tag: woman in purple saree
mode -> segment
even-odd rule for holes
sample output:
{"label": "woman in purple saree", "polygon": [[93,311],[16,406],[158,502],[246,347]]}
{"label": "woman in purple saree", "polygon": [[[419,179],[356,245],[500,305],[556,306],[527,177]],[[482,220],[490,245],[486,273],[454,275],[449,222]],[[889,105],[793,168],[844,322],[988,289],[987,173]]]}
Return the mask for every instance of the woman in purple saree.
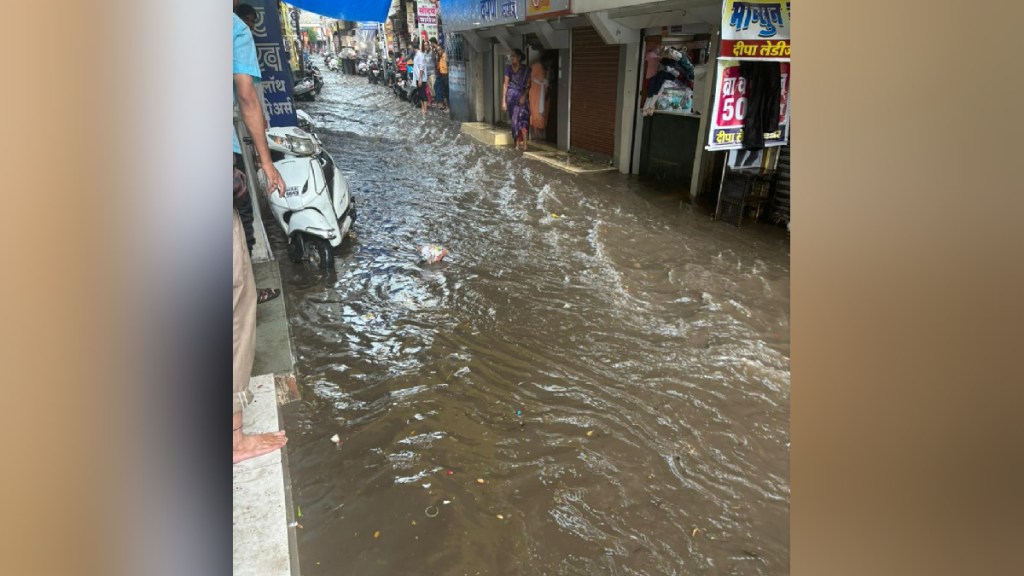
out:
{"label": "woman in purple saree", "polygon": [[525,151],[527,147],[528,133],[530,114],[528,98],[530,81],[530,72],[524,64],[525,56],[521,50],[515,48],[510,57],[510,63],[505,70],[505,78],[503,90],[502,109],[509,112],[513,136],[517,148]]}

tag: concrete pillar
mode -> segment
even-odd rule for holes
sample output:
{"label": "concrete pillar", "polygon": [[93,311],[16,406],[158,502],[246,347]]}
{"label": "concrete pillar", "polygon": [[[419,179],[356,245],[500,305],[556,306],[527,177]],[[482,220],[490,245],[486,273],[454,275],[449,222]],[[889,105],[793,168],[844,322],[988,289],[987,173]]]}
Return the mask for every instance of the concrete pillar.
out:
{"label": "concrete pillar", "polygon": [[[494,107],[495,95],[494,78],[495,74],[494,63],[494,55],[493,46],[489,45],[489,50],[482,55],[482,76],[481,80],[482,86],[481,95],[482,121],[493,125],[497,119]],[[496,111],[500,114],[500,108]]]}
{"label": "concrete pillar", "polygon": [[633,42],[620,46],[620,53],[616,125],[616,135],[614,164],[621,173],[629,174],[631,170],[630,161],[633,144],[634,122],[637,110],[637,89],[639,70],[639,62],[641,46],[640,42]]}
{"label": "concrete pillar", "polygon": [[698,133],[698,144],[696,148],[690,185],[690,198],[695,201],[706,179],[712,164],[712,154],[707,153],[705,148],[708,136],[709,119],[712,113],[713,105],[716,92],[717,70],[717,60],[719,53],[720,29],[716,27],[711,33],[708,65],[706,78],[709,83],[702,102],[694,102],[695,108],[699,103],[701,115]]}
{"label": "concrete pillar", "polygon": [[558,71],[559,75],[557,80],[558,90],[557,141],[557,148],[565,151],[569,150],[570,120],[571,78],[571,42],[568,48],[558,49],[559,59]]}

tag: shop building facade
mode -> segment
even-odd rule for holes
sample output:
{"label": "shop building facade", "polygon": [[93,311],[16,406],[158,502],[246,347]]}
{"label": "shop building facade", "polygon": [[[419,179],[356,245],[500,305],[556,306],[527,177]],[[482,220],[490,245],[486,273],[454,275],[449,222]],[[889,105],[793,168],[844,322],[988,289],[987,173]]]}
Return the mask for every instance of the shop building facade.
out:
{"label": "shop building facade", "polygon": [[[550,88],[550,110],[545,128],[531,135],[563,149],[605,160],[622,173],[673,177],[696,197],[709,171],[703,148],[714,81],[713,65],[722,15],[722,0],[677,0],[663,1],[617,0],[443,0],[441,9],[451,61],[460,68],[458,83],[452,82],[452,114],[457,120],[507,125],[507,116],[501,109],[501,89],[508,56],[515,48],[523,51],[531,63],[536,57],[545,63]],[[692,111],[667,120],[642,116],[647,62],[644,57],[652,48],[666,42],[686,50],[695,67]],[[681,148],[677,138],[658,138],[671,122],[674,133],[681,124],[687,140]],[[662,168],[673,162],[677,165],[673,171]]]}

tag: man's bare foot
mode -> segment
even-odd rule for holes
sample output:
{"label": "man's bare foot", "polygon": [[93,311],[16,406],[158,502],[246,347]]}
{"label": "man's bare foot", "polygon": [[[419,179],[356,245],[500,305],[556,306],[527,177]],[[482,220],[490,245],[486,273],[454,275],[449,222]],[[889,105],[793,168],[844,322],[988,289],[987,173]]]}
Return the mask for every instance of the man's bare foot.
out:
{"label": "man's bare foot", "polygon": [[235,436],[233,443],[233,463],[236,464],[242,461],[269,453],[282,448],[287,442],[287,438],[284,431],[278,431],[263,434],[253,435],[240,434]]}

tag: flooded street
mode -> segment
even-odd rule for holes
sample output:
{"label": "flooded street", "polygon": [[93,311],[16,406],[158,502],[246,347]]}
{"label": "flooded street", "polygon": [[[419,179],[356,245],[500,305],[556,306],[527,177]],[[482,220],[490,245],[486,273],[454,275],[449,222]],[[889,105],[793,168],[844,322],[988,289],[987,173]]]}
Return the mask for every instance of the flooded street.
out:
{"label": "flooded street", "polygon": [[[704,210],[615,172],[575,177],[506,149],[485,148],[435,111],[423,119],[418,110],[364,79],[327,72],[321,101],[304,105],[356,197],[358,214],[353,236],[337,252],[336,273],[326,276],[287,260],[284,236],[269,218],[266,223],[283,277],[302,401],[284,407],[293,498],[301,513],[298,544],[303,575],[617,575],[694,574],[781,575],[789,573],[789,247],[784,230],[750,225],[740,230],[710,219]],[[442,243],[451,253],[440,265],[419,264],[417,244]]]}

